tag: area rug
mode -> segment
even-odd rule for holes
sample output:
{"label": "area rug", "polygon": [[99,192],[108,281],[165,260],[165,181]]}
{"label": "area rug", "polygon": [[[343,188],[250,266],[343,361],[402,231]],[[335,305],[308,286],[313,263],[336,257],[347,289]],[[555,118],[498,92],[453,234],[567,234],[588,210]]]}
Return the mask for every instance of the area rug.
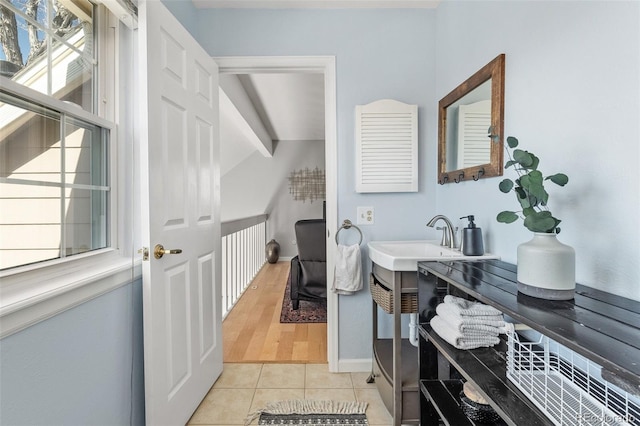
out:
{"label": "area rug", "polygon": [[303,300],[299,301],[299,310],[293,310],[292,308],[290,295],[291,289],[291,276],[289,275],[284,293],[280,321],[282,323],[326,323],[327,321],[326,301],[322,300],[313,302]]}
{"label": "area rug", "polygon": [[244,423],[248,425],[258,417],[258,425],[367,425],[366,410],[368,404],[367,402],[318,400],[287,400],[283,401],[270,402],[266,407],[251,414]]}

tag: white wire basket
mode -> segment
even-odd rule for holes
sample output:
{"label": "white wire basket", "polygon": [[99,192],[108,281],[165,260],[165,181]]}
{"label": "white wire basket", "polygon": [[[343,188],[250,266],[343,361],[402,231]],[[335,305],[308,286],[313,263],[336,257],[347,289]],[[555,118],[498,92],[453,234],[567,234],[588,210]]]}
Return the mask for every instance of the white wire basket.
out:
{"label": "white wire basket", "polygon": [[508,339],[507,364],[507,377],[520,390],[556,425],[574,425],[578,426],[589,425],[640,425],[640,405],[636,399],[628,393],[602,379],[600,366],[543,335],[535,342],[525,340],[512,329],[507,333]]}

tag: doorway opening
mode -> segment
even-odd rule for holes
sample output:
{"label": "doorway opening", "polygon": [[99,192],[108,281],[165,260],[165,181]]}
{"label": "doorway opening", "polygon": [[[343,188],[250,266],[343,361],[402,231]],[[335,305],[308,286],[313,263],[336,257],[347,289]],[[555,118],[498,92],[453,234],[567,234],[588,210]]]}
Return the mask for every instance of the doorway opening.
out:
{"label": "doorway opening", "polygon": [[[226,76],[234,76],[250,87],[247,83],[255,75],[259,80],[278,81],[278,76],[296,77],[297,81],[304,81],[317,76],[321,78],[323,90],[320,94],[324,107],[323,137],[324,142],[322,150],[324,155],[326,205],[323,212],[327,226],[327,282],[331,283],[333,279],[335,244],[331,244],[337,228],[337,158],[335,57],[228,57],[214,58],[218,64],[221,77],[221,87]],[[327,295],[326,360],[332,373],[338,371],[338,327],[337,296],[328,290]],[[295,246],[287,248],[289,256],[284,257],[276,264],[266,264],[258,274],[254,284],[265,288],[257,289],[248,288],[243,297],[250,297],[258,294],[257,290],[268,290],[273,286],[269,284],[270,280],[278,280],[279,285],[285,283],[289,268],[289,258],[296,255]],[[261,150],[275,152],[291,147],[295,140],[276,140],[270,148],[266,142],[262,144]],[[271,238],[268,230],[288,225],[293,235],[294,221],[280,223],[282,216],[275,213],[271,223],[267,219],[267,238]],[[246,176],[253,181],[253,185],[258,185],[270,176]],[[285,178],[279,190],[289,196]],[[243,211],[245,216],[266,212],[254,212],[247,208]],[[283,95],[283,88],[271,87],[271,91]],[[285,237],[285,244],[293,244],[291,237]],[[242,344],[247,347],[253,343],[249,340]],[[252,314],[257,316],[257,309],[252,309]],[[261,315],[270,315],[263,309]],[[236,329],[235,333],[240,336],[242,332]],[[235,191],[236,196],[243,193]],[[272,308],[271,317],[275,315]],[[300,90],[299,86],[292,90]]]}

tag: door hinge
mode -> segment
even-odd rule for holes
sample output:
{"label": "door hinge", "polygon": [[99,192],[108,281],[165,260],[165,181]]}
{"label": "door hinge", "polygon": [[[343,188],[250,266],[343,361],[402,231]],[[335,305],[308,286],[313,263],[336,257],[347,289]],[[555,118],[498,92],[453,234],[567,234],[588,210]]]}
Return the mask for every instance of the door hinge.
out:
{"label": "door hinge", "polygon": [[142,260],[145,261],[149,261],[149,248],[147,247],[143,247],[138,250],[138,253],[142,254]]}

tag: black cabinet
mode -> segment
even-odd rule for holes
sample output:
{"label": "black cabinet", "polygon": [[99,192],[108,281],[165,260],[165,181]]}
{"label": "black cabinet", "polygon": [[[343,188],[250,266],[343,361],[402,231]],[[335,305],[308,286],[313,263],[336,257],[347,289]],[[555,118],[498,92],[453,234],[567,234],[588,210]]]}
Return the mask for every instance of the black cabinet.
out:
{"label": "black cabinet", "polygon": [[458,390],[463,381],[470,381],[502,418],[495,424],[522,425],[549,425],[554,424],[539,409],[506,378],[506,341],[492,348],[480,348],[472,350],[458,350],[430,330],[429,321],[435,314],[436,306],[443,301],[444,295],[451,294],[478,301],[493,306],[515,320],[548,337],[603,367],[602,377],[634,395],[640,394],[640,303],[583,286],[577,285],[575,299],[568,301],[546,301],[519,294],[517,290],[515,265],[495,260],[473,262],[419,262],[418,267],[418,302],[420,326],[419,356],[421,415],[421,425],[457,425],[474,424],[461,412]]}

